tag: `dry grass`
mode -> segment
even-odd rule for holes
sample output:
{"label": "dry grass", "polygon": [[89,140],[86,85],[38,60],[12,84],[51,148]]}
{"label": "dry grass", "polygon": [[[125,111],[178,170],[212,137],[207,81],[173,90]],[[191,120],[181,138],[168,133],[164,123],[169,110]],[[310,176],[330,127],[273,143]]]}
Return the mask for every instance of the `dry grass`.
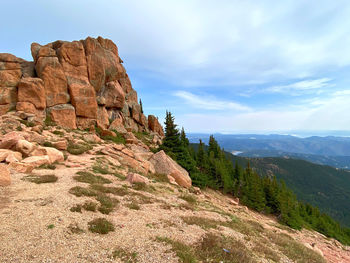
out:
{"label": "dry grass", "polygon": [[188,202],[189,204],[194,205],[197,203],[197,200],[193,195],[189,194],[183,194],[178,198],[180,198]]}
{"label": "dry grass", "polygon": [[117,258],[119,258],[122,262],[129,263],[137,263],[137,253],[135,252],[130,252],[126,250],[121,248],[118,248],[114,250],[112,256],[114,259]]}
{"label": "dry grass", "polygon": [[202,239],[195,247],[195,254],[201,262],[227,262],[252,263],[256,262],[254,259],[253,255],[249,250],[242,242],[229,237],[225,237],[223,236],[210,233],[207,233]]}
{"label": "dry grass", "polygon": [[302,244],[296,241],[288,235],[281,233],[275,233],[271,231],[267,231],[266,234],[270,242],[275,243],[278,248],[281,252],[294,262],[299,263],[326,263],[323,257],[314,251],[306,247]]}
{"label": "dry grass", "polygon": [[158,237],[157,236],[156,241],[164,243],[171,245],[171,250],[176,253],[177,257],[179,257],[180,260],[185,263],[194,263],[198,262],[191,248],[182,242],[173,240],[166,237]]}
{"label": "dry grass", "polygon": [[58,179],[59,178],[54,175],[27,175],[29,176],[25,176],[21,179],[23,180],[31,182],[38,184],[49,183],[53,183],[57,181]]}

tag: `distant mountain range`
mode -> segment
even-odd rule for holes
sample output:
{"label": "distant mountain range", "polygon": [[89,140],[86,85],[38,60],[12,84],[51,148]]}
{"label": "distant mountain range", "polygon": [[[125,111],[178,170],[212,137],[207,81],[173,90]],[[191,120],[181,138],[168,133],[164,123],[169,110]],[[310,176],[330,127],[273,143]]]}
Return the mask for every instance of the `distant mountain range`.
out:
{"label": "distant mountain range", "polygon": [[[214,137],[225,150],[239,156],[250,157],[290,157],[290,158],[306,160],[318,164],[322,164],[344,169],[350,169],[350,137],[343,137],[329,136],[323,137],[315,136],[303,138],[289,135],[268,135],[246,134],[233,135],[219,134],[214,134]],[[193,143],[198,143],[199,139],[202,139],[207,145],[209,136],[208,134],[188,134],[189,140]]]}

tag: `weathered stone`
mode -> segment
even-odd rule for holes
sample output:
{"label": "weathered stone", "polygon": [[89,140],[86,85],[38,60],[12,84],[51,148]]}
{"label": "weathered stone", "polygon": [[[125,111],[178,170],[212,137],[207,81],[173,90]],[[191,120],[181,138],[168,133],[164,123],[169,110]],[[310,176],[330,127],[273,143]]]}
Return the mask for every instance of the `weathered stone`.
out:
{"label": "weathered stone", "polygon": [[149,179],[143,176],[136,173],[129,173],[126,179],[126,180],[132,184],[139,183],[143,183],[147,184],[149,183]]}
{"label": "weathered stone", "polygon": [[18,102],[16,105],[16,110],[18,111],[22,111],[26,113],[36,114],[37,113],[37,109],[35,108],[34,104],[33,104],[29,102]]}
{"label": "weathered stone", "polygon": [[0,149],[9,149],[13,148],[17,144],[19,140],[24,140],[24,137],[19,133],[14,131],[9,133],[8,133],[3,136],[2,136],[0,144]]}
{"label": "weathered stone", "polygon": [[148,126],[150,130],[157,133],[161,136],[164,136],[164,132],[163,129],[158,120],[154,115],[148,115]]}
{"label": "weathered stone", "polygon": [[61,150],[67,150],[68,145],[66,140],[59,140],[61,141],[53,142],[52,144],[56,149]]}
{"label": "weathered stone", "polygon": [[77,124],[75,110],[73,106],[69,104],[60,104],[62,105],[57,105],[48,109],[48,114],[53,122],[54,122],[58,125],[64,128],[72,129],[76,129],[77,128]]}
{"label": "weathered stone", "polygon": [[88,68],[88,73],[90,82],[98,93],[106,83],[112,81],[117,80],[125,76],[125,70],[119,62],[119,57],[115,54],[115,50],[111,50],[108,43],[108,45],[103,44],[104,48],[100,43],[104,42],[101,37],[100,42],[96,39],[89,37],[82,42],[84,45]]}
{"label": "weathered stone", "polygon": [[25,140],[19,140],[16,144],[15,148],[16,150],[16,151],[20,152],[25,156],[29,156],[29,155],[35,148],[35,146],[31,143]]}
{"label": "weathered stone", "polygon": [[[128,75],[127,73],[125,77],[120,79],[119,82],[119,83],[121,86],[125,94],[127,94],[133,90],[132,87],[132,86],[131,82]],[[136,96],[136,101],[134,102],[137,102],[137,98]]]}
{"label": "weathered stone", "polygon": [[33,165],[29,163],[15,162],[13,162],[9,164],[8,168],[11,170],[21,173],[31,173],[34,168],[35,168],[34,165]]}
{"label": "weathered stone", "polygon": [[7,104],[3,105],[0,105],[0,116],[6,114],[11,108],[11,104]]}
{"label": "weathered stone", "polygon": [[9,170],[7,165],[3,164],[0,164],[0,187],[8,186],[11,185],[11,179]]}
{"label": "weathered stone", "polygon": [[22,73],[20,69],[11,69],[7,70],[0,70],[0,87],[16,87],[18,84],[22,75]]}
{"label": "weathered stone", "polygon": [[6,104],[10,104],[18,102],[17,101],[17,88],[15,87],[0,87],[0,105]]}
{"label": "weathered stone", "polygon": [[49,163],[59,162],[63,162],[64,160],[64,156],[62,152],[54,148],[50,147],[39,147],[31,153],[31,156],[48,156],[49,160]]}
{"label": "weathered stone", "polygon": [[100,134],[101,134],[102,137],[107,136],[115,137],[116,135],[116,133],[112,131],[108,130],[102,130]]}
{"label": "weathered stone", "polygon": [[22,160],[22,154],[20,152],[16,152],[6,149],[0,149],[0,162],[7,161],[5,162],[9,163],[13,161],[18,161]]}
{"label": "weathered stone", "polygon": [[83,44],[79,41],[75,41],[71,42],[63,42],[57,50],[57,55],[62,66],[65,74],[67,78],[69,85],[78,81],[88,84],[89,83],[88,79],[88,75],[86,59]]}
{"label": "weathered stone", "polygon": [[87,84],[87,85],[79,83],[73,83],[69,85],[69,89],[72,101],[72,105],[75,107],[77,116],[96,119],[97,117],[97,104],[95,91],[93,87],[91,85]]}
{"label": "weathered stone", "polygon": [[86,118],[82,117],[78,117],[76,118],[77,126],[78,128],[83,130],[88,129],[93,126],[94,128],[96,124],[96,119]]}
{"label": "weathered stone", "polygon": [[44,85],[46,94],[46,103],[48,107],[54,106],[59,104],[63,104],[67,103],[70,99],[68,93],[67,80],[62,67],[57,57],[39,57],[36,63],[36,71],[39,77],[44,81]]}
{"label": "weathered stone", "polygon": [[97,126],[102,129],[107,129],[109,126],[109,120],[107,111],[105,107],[98,107],[97,116]]}
{"label": "weathered stone", "polygon": [[51,163],[49,157],[46,155],[42,156],[33,156],[26,158],[22,160],[22,163],[31,165],[32,166],[35,168],[45,164],[49,164]]}
{"label": "weathered stone", "polygon": [[189,188],[192,184],[191,179],[187,171],[179,165],[172,159],[171,159],[163,150],[155,154],[150,158],[150,162],[155,166],[155,173],[168,175],[174,178],[177,184],[184,187]]}
{"label": "weathered stone", "polygon": [[105,106],[109,108],[119,108],[119,109],[123,108],[125,101],[125,94],[123,90],[118,81],[107,82],[106,86],[102,87],[98,95],[103,98],[105,98]]}
{"label": "weathered stone", "polygon": [[20,82],[19,81],[18,92],[18,101],[21,102],[27,102],[32,103],[35,107],[37,109],[42,109],[46,108],[46,96],[45,92],[44,83],[40,78],[22,78]]}

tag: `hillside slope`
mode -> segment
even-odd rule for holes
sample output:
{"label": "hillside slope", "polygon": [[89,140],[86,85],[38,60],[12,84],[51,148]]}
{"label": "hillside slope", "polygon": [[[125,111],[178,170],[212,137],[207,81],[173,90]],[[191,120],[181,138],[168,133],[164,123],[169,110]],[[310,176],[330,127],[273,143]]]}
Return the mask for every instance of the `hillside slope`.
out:
{"label": "hillside slope", "polygon": [[[296,231],[278,224],[276,219],[251,211],[247,207],[239,205],[235,199],[212,190],[201,191],[195,188],[186,189],[175,184],[170,184],[167,177],[138,170],[138,173],[148,177],[147,183],[131,183],[124,177],[131,173],[135,173],[139,166],[133,166],[134,161],[125,155],[108,154],[102,149],[120,149],[122,153],[137,156],[137,148],[131,144],[116,144],[110,141],[102,140],[91,144],[91,149],[79,155],[73,155],[66,151],[66,160],[35,168],[29,176],[19,172],[12,171],[11,176],[12,182],[11,186],[0,188],[0,219],[2,223],[0,229],[0,241],[1,245],[0,262],[180,262],[202,262],[209,259],[215,262],[325,262],[322,256],[329,262],[350,262],[350,250],[336,241],[328,239],[318,233],[305,230]],[[69,131],[50,126],[44,131],[48,141],[53,141],[57,138],[73,137],[77,140],[82,140],[90,133],[83,131]],[[102,218],[107,221],[93,221]],[[22,127],[29,130],[33,128]]]}
{"label": "hillside slope", "polygon": [[249,161],[252,167],[261,175],[274,175],[279,179],[283,179],[288,187],[292,189],[299,199],[316,206],[322,211],[330,215],[346,226],[350,227],[350,172],[346,170],[337,169],[329,166],[319,165],[302,160],[287,158],[273,158],[269,157],[263,158],[244,158],[231,155],[232,160],[244,165]]}

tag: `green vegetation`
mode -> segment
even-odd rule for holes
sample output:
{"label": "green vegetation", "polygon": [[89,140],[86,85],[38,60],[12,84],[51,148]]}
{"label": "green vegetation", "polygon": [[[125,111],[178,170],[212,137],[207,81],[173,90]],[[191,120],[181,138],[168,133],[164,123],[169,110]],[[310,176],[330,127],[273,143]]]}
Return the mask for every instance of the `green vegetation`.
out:
{"label": "green vegetation", "polygon": [[79,204],[76,205],[70,208],[70,211],[73,212],[77,212],[81,213],[82,211],[82,206]]}
{"label": "green vegetation", "polygon": [[27,175],[29,176],[25,176],[21,179],[23,180],[31,182],[38,184],[49,183],[53,183],[57,181],[58,179],[59,178],[54,175]]}
{"label": "green vegetation", "polygon": [[90,201],[85,202],[82,206],[86,211],[90,211],[95,212],[97,208],[97,206],[98,204],[94,202]]}
{"label": "green vegetation", "polygon": [[126,205],[129,209],[136,210],[140,210],[140,206],[134,201]]}
{"label": "green vegetation", "polygon": [[28,127],[34,127],[35,125],[35,123],[33,122],[27,121],[29,120],[20,120],[20,124],[21,123]]}
{"label": "green vegetation", "polygon": [[86,232],[77,225],[79,224],[70,224],[68,227],[68,228],[72,234],[80,234]]}
{"label": "green vegetation", "polygon": [[283,181],[278,182],[276,177],[259,176],[257,172],[253,170],[248,162],[247,166],[244,170],[237,162],[233,165],[226,152],[220,148],[214,137],[210,136],[208,148],[201,140],[196,150],[190,146],[183,128],[180,134],[170,112],[166,112],[165,131],[165,137],[161,148],[165,151],[173,158],[184,168],[188,171],[192,179],[193,184],[202,187],[209,187],[239,197],[241,202],[247,206],[259,212],[275,215],[281,223],[295,229],[308,228],[315,230],[325,235],[336,239],[345,244],[350,244],[350,230],[342,227],[329,216],[320,212],[317,208],[298,200],[293,192],[287,188]]}
{"label": "green vegetation", "polygon": [[45,121],[44,122],[45,126],[56,126],[56,124],[52,119],[50,115],[46,115]]}
{"label": "green vegetation", "polygon": [[252,263],[256,262],[253,257],[253,255],[241,241],[238,241],[233,238],[226,237],[210,233],[207,233],[200,242],[197,243],[193,246],[189,246],[181,242],[170,239],[166,237],[157,237],[156,240],[167,244],[171,245],[172,249],[176,254],[182,262],[188,263],[205,262],[231,262],[248,263]]}
{"label": "green vegetation", "polygon": [[53,224],[51,224],[47,226],[48,229],[52,229],[56,226]]}
{"label": "green vegetation", "polygon": [[180,198],[188,202],[188,203],[193,205],[197,203],[197,201],[195,197],[193,195],[189,194],[184,194],[180,196]]}
{"label": "green vegetation", "polygon": [[323,257],[314,251],[297,242],[289,236],[285,234],[281,233],[278,234],[270,231],[266,233],[270,243],[275,243],[280,251],[289,258],[295,262],[302,263],[324,263],[326,262]]}
{"label": "green vegetation", "polygon": [[[326,213],[347,227],[350,227],[350,175],[349,171],[334,168],[329,166],[314,164],[306,161],[289,158],[273,158],[268,157],[264,158],[250,158],[249,160],[252,168],[258,173],[263,176],[273,173],[278,180],[284,180],[286,184],[296,195],[301,200],[311,204],[319,208],[322,212]],[[245,165],[247,158],[231,157],[241,163]]]}
{"label": "green vegetation", "polygon": [[43,144],[43,146],[47,147],[51,147],[54,148],[53,144],[51,142],[45,141]]}
{"label": "green vegetation", "polygon": [[117,258],[119,258],[122,262],[129,263],[137,263],[137,253],[135,252],[130,252],[126,250],[121,248],[118,248],[114,250],[112,256],[114,259]]}
{"label": "green vegetation", "polygon": [[103,214],[108,214],[113,211],[113,210],[119,202],[119,200],[110,197],[104,194],[99,194],[96,198],[97,201],[100,202],[100,207],[97,209]]}
{"label": "green vegetation", "polygon": [[111,181],[101,176],[95,175],[89,172],[85,171],[81,171],[77,172],[77,174],[79,176],[75,176],[73,177],[76,181],[85,183],[94,184],[107,184],[111,183]]}
{"label": "green vegetation", "polygon": [[75,144],[71,142],[69,142],[67,149],[67,151],[71,154],[75,155],[79,155],[84,153],[92,149],[92,148],[93,147],[86,143],[83,143]]}
{"label": "green vegetation", "polygon": [[46,169],[55,170],[56,169],[56,165],[54,164],[43,164],[41,165],[37,168],[35,169]]}
{"label": "green vegetation", "polygon": [[191,248],[185,244],[181,242],[170,239],[166,237],[158,237],[155,239],[159,242],[165,243],[171,245],[172,249],[180,259],[182,262],[187,263],[196,263],[197,261],[193,252]]}
{"label": "green vegetation", "polygon": [[91,232],[96,233],[102,234],[106,234],[110,232],[115,230],[115,229],[114,225],[104,218],[98,218],[93,220],[88,223],[89,227],[88,228]]}
{"label": "green vegetation", "polygon": [[60,136],[64,136],[64,132],[57,130],[56,130],[52,132],[54,134]]}
{"label": "green vegetation", "polygon": [[126,141],[122,134],[116,131],[117,130],[111,130],[117,135],[115,136],[109,136],[111,135],[104,136],[100,135],[102,134],[102,130],[98,127],[96,126],[95,128],[96,132],[100,137],[100,138],[104,140],[113,142],[117,144],[125,144],[126,142]]}

